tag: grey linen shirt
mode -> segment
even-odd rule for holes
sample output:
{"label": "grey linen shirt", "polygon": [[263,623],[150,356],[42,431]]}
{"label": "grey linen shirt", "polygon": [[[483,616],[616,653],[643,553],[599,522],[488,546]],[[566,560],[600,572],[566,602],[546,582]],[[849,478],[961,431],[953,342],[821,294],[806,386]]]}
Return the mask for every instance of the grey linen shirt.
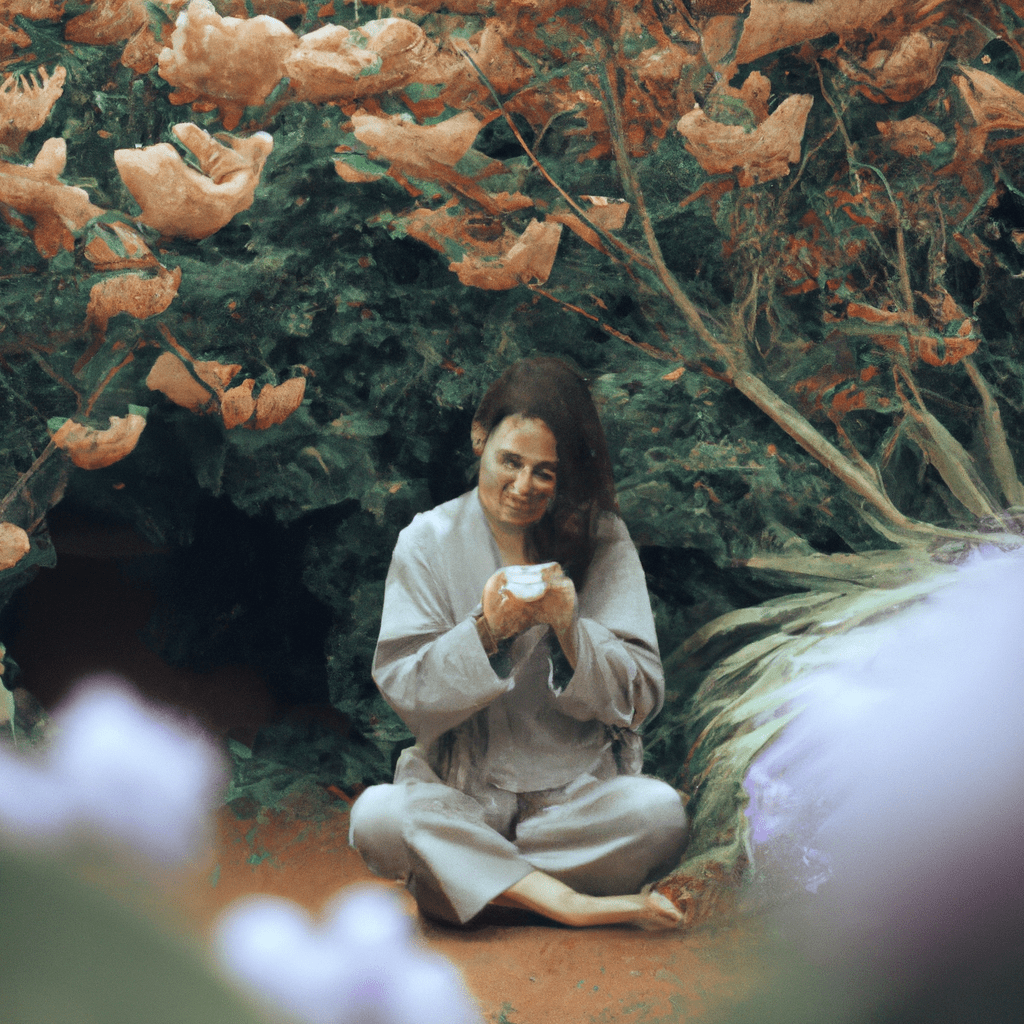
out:
{"label": "grey linen shirt", "polygon": [[621,518],[606,513],[599,522],[597,548],[584,586],[578,594],[577,667],[561,687],[554,671],[561,649],[549,626],[537,625],[516,637],[503,664],[487,658],[472,618],[481,611],[482,588],[502,562],[476,489],[416,517],[399,536],[387,578],[381,628],[372,674],[384,697],[413,732],[418,744],[402,758],[396,777],[419,774],[417,760],[446,783],[470,794],[493,787],[519,794],[563,787],[586,772],[601,777],[640,773],[642,750],[636,729],[660,710],[664,697],[664,681],[648,594],[638,555]]}

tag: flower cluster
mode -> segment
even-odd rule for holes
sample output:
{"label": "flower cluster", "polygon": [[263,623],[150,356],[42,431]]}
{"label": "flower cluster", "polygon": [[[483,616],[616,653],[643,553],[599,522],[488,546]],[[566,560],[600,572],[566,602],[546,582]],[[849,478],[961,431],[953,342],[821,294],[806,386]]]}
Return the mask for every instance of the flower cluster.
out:
{"label": "flower cluster", "polygon": [[[44,752],[24,754],[0,745],[0,854],[5,844],[27,855],[56,850],[83,840],[102,848],[131,853],[166,868],[188,863],[209,847],[212,816],[225,782],[225,762],[213,742],[195,725],[139,698],[120,678],[99,676],[87,679],[51,722],[52,738]],[[318,924],[295,902],[263,895],[237,901],[222,914],[213,940],[216,970],[262,1006],[271,1019],[282,1016],[312,1024],[432,1024],[478,1024],[481,1017],[458,972],[445,958],[422,949],[413,935],[413,923],[392,895],[379,886],[342,890],[329,902]]]}

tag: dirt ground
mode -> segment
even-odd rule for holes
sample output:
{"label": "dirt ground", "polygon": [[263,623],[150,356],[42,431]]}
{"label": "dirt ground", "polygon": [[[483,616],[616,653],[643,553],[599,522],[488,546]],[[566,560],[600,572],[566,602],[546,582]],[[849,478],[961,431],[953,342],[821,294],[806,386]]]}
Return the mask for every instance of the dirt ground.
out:
{"label": "dirt ground", "polygon": [[[756,954],[759,938],[753,925],[740,925],[691,933],[647,933],[619,926],[574,931],[525,913],[494,908],[462,930],[419,919],[422,940],[458,965],[487,1022],[504,1024],[658,1024],[715,1018],[724,1008],[750,994],[763,973]],[[16,631],[7,646],[22,670],[21,683],[51,708],[75,681],[91,671],[116,671],[136,683],[145,694],[176,706],[199,718],[216,734],[250,741],[258,727],[281,713],[257,671],[244,665],[201,674],[169,667],[139,642],[137,634],[149,615],[154,598],[126,581],[114,558],[129,556],[140,546],[134,538],[81,526],[58,538],[58,568],[42,571],[23,596]],[[314,913],[344,885],[374,880],[347,842],[348,804],[340,796],[306,816],[301,805],[240,819],[226,806],[218,814],[216,847],[203,869],[188,880],[177,897],[190,929],[204,937],[219,912],[236,898],[255,892],[289,897]],[[416,908],[402,892],[412,915]]]}
{"label": "dirt ground", "polygon": [[[626,1024],[658,1024],[705,1019],[751,990],[761,972],[750,952],[757,938],[745,928],[731,928],[694,934],[641,932],[621,927],[574,930],[545,922],[535,916],[495,908],[484,913],[469,927],[458,929],[419,919],[424,942],[456,963],[480,1004],[486,1021],[511,1024]],[[348,811],[341,807],[314,823],[283,813],[262,814],[259,820],[238,821],[227,808],[220,813],[215,867],[191,889],[191,912],[200,930],[212,923],[218,911],[239,897],[254,892],[286,896],[316,913],[329,896],[348,883],[375,881],[347,842]],[[402,892],[411,913],[416,913],[413,903]]]}

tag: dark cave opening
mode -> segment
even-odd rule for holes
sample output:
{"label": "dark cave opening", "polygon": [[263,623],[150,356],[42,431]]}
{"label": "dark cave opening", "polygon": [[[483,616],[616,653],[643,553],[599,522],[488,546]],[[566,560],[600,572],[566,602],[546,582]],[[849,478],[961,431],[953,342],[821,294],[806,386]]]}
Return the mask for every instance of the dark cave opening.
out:
{"label": "dark cave opening", "polygon": [[145,696],[176,707],[200,719],[212,732],[251,742],[258,728],[300,707],[328,706],[324,645],[335,618],[329,608],[304,589],[294,555],[302,537],[271,522],[251,519],[225,502],[212,499],[197,506],[195,540],[187,547],[157,548],[132,529],[67,498],[50,512],[46,520],[58,557],[54,568],[42,568],[0,613],[0,624],[10,660],[17,666],[5,678],[6,685],[25,687],[46,709],[54,708],[77,682],[96,673],[123,677]]}

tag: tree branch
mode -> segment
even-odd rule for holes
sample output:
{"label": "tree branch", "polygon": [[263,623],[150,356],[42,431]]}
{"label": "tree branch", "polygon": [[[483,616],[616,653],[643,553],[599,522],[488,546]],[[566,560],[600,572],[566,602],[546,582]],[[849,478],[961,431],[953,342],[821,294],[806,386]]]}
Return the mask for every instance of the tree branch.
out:
{"label": "tree branch", "polygon": [[533,291],[560,305],[565,309],[576,313],[596,323],[603,331],[659,360],[674,362],[684,362],[683,357],[678,353],[668,353],[646,342],[639,342],[605,323],[601,319],[578,306],[567,302],[559,298],[539,285],[533,284],[528,286]]}
{"label": "tree branch", "polygon": [[914,310],[914,302],[909,273],[909,268],[906,255],[905,236],[903,230],[900,208],[886,177],[881,170],[872,165],[856,161],[856,166],[872,171],[881,181],[894,208],[898,266],[901,296],[907,313],[913,316]]}
{"label": "tree branch", "polygon": [[27,470],[21,474],[13,486],[0,502],[0,520],[5,516],[10,506],[21,493],[29,481],[46,461],[56,448],[52,436],[44,449]]}
{"label": "tree branch", "polygon": [[707,328],[699,312],[666,265],[656,237],[640,184],[626,150],[617,92],[612,88],[607,64],[602,72],[602,88],[608,110],[613,148],[619,169],[635,201],[658,275],[673,301],[694,331],[715,356],[723,360],[728,368],[722,378],[735,387],[838,479],[865,500],[892,525],[903,531],[931,531],[931,527],[913,521],[903,515],[881,491],[874,480],[821,435],[800,413],[781,398],[759,378],[737,364],[736,353],[728,346],[718,341]]}
{"label": "tree branch", "polygon": [[[625,147],[621,111],[616,90],[612,88],[607,66],[602,66],[600,77],[608,119],[613,151],[622,178],[635,203],[649,249],[651,253],[656,274],[672,300],[694,332],[715,356],[723,360],[731,370],[736,361],[730,348],[718,341],[708,329],[698,309],[685,293],[672,273],[668,269],[655,234],[644,196]],[[613,63],[610,70],[615,70]]]}
{"label": "tree branch", "polygon": [[971,356],[961,361],[966,371],[982,400],[982,410],[981,419],[984,439],[990,460],[1006,500],[1010,506],[1024,506],[1024,488],[1017,474],[1014,460],[1010,451],[999,407],[987,382],[975,365]]}
{"label": "tree branch", "polygon": [[[483,71],[465,50],[457,50],[473,67],[481,81],[490,92],[499,110],[516,139],[534,166],[585,223],[600,236],[624,253],[629,259],[649,270],[655,269],[650,262],[623,241],[593,221],[579,204],[575,202],[547,170],[527,143],[511,118],[497,92]],[[614,259],[614,255],[608,254]]]}
{"label": "tree branch", "polygon": [[736,373],[731,381],[733,385],[767,415],[784,431],[846,486],[865,499],[892,524],[901,529],[911,531],[931,530],[931,527],[916,522],[903,515],[881,491],[871,477],[852,462],[827,440],[800,414],[776,394],[759,378],[744,370]]}

